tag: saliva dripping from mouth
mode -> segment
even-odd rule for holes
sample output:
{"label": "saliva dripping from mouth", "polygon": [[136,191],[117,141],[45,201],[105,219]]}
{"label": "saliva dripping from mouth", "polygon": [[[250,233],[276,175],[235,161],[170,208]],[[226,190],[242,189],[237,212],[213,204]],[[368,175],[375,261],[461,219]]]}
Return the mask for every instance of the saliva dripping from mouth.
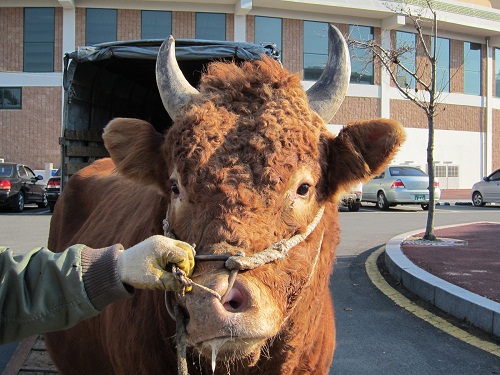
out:
{"label": "saliva dripping from mouth", "polygon": [[230,339],[228,338],[223,338],[219,339],[215,339],[211,340],[205,344],[204,343],[205,348],[206,346],[210,346],[211,352],[211,360],[212,374],[216,373],[215,372],[216,366],[217,356],[221,347]]}

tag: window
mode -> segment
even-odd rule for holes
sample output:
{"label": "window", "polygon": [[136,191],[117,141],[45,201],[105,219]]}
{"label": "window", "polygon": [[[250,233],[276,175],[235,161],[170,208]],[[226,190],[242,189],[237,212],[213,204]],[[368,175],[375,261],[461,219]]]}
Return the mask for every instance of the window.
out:
{"label": "window", "polygon": [[31,179],[35,179],[36,177],[36,176],[33,170],[32,171],[29,167],[25,166],[24,166],[26,173],[27,177]]}
{"label": "window", "polygon": [[435,165],[435,177],[439,177],[444,178],[442,177],[447,177],[447,166],[439,165]]}
{"label": "window", "polygon": [[390,167],[389,170],[391,176],[427,176],[424,172],[417,168],[411,167]]}
{"label": "window", "polygon": [[256,16],[255,19],[255,43],[258,44],[268,45],[269,44],[275,44],[277,49],[281,52],[282,50],[282,18],[276,18]]}
{"label": "window", "polygon": [[500,181],[500,170],[498,171],[496,171],[489,176],[489,180],[492,181]]}
{"label": "window", "polygon": [[459,177],[459,166],[451,165],[449,166],[448,167],[448,172],[447,170],[448,176],[449,177]]}
{"label": "window", "polygon": [[328,23],[308,21],[304,21],[304,38],[303,42],[304,54],[304,80],[317,80],[323,71],[327,61],[328,55]]}
{"label": "window", "polygon": [[24,166],[20,165],[19,164],[17,168],[19,177],[27,177],[28,175],[28,174],[25,169]]}
{"label": "window", "polygon": [[[415,34],[406,32],[396,31],[396,50],[403,52],[400,56],[400,60],[401,64],[407,68],[411,72],[416,72],[416,47]],[[416,88],[416,82],[414,78],[408,73],[398,66],[397,69],[397,83],[404,88]]]}
{"label": "window", "polygon": [[172,13],[168,11],[142,11],[141,19],[141,39],[165,39],[172,34]]}
{"label": "window", "polygon": [[477,43],[465,42],[464,45],[464,93],[474,95],[481,95],[481,45]]}
{"label": "window", "polygon": [[0,177],[12,177],[13,173],[13,167],[12,165],[8,165],[2,164],[0,167]]}
{"label": "window", "polygon": [[[436,43],[437,52],[436,53],[437,62],[436,71],[436,82],[438,91],[446,92],[450,91],[449,87],[450,75],[450,44],[449,39],[441,38],[438,37]],[[431,43],[431,54],[433,54],[434,44],[435,43]]]}
{"label": "window", "polygon": [[[367,49],[351,45],[349,48],[351,63],[351,72],[350,83],[367,84],[373,85],[374,81],[374,74],[373,53]],[[353,40],[366,42],[367,41],[373,40],[374,36],[372,27],[353,25],[349,25],[349,37]]]}
{"label": "window", "polygon": [[55,32],[55,12],[54,8],[24,8],[24,18],[23,55],[24,72],[54,72],[54,54]]}
{"label": "window", "polygon": [[226,40],[226,15],[222,13],[196,13],[196,31],[195,36],[197,39],[216,40]]}
{"label": "window", "polygon": [[0,88],[0,109],[20,109],[22,108],[21,104],[22,90],[20,87],[16,88]]}
{"label": "window", "polygon": [[114,9],[96,9],[88,8],[86,11],[86,25],[85,44],[90,45],[107,42],[116,41],[117,37],[117,11]]}
{"label": "window", "polygon": [[495,51],[495,95],[496,97],[500,97],[500,49],[496,48]]}

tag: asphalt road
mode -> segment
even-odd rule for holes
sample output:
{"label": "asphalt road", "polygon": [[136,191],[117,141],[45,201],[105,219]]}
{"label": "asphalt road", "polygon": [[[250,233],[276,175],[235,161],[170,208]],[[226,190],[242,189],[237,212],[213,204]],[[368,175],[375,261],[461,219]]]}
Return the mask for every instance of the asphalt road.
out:
{"label": "asphalt road", "polygon": [[[330,374],[357,375],[379,374],[390,375],[396,374],[415,375],[453,374],[468,375],[500,374],[500,358],[469,345],[442,332],[396,305],[372,285],[365,271],[365,262],[370,253],[396,235],[425,228],[428,213],[417,207],[395,207],[386,212],[380,212],[372,206],[368,206],[355,213],[344,211],[339,213],[342,231],[341,242],[337,250],[337,259],[334,272],[330,282],[335,308],[337,332],[337,346]],[[479,221],[493,221],[500,222],[500,207],[438,206],[436,211],[435,224],[439,226]]]}
{"label": "asphalt road", "polygon": [[[499,358],[467,344],[444,333],[399,307],[372,285],[365,271],[365,262],[370,253],[396,235],[410,231],[425,228],[427,214],[418,207],[395,207],[384,213],[369,205],[357,212],[349,212],[342,209],[339,214],[342,232],[334,273],[330,281],[336,314],[337,336],[337,347],[330,374],[356,375],[375,374],[394,375],[398,374],[413,375],[453,374],[468,375],[500,374],[500,362]],[[22,214],[14,214],[0,208],[0,244],[8,246],[21,253],[46,244],[51,215],[47,209],[28,207]],[[435,219],[436,226],[478,221],[500,221],[500,207],[438,206]],[[15,349],[15,345],[0,346],[0,374]]]}

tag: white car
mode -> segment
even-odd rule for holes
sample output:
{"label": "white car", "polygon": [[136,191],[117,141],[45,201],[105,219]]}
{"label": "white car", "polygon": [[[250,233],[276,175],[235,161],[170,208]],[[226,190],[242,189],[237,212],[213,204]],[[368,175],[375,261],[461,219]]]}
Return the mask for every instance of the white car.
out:
{"label": "white car", "polygon": [[340,201],[340,205],[347,207],[349,211],[354,212],[358,212],[361,206],[362,194],[362,182],[351,187],[348,193],[344,193],[341,197]]}
{"label": "white car", "polygon": [[472,187],[472,201],[474,206],[483,206],[487,203],[500,203],[500,169],[498,169],[492,173],[488,176],[483,178],[483,180],[475,183]]}
{"label": "white car", "polygon": [[[403,205],[420,205],[424,211],[429,209],[429,178],[427,174],[418,168],[404,165],[390,165],[382,173],[363,185],[363,194],[362,201],[375,203],[380,210],[387,210],[390,206]],[[440,199],[441,193],[439,186],[439,182],[436,178],[434,183],[435,191],[435,202]]]}

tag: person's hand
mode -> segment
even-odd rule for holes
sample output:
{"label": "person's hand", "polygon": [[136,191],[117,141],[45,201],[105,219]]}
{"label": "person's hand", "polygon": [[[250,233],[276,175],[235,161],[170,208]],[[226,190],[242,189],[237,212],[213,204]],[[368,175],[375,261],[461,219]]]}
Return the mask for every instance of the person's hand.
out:
{"label": "person's hand", "polygon": [[172,291],[175,290],[175,280],[171,271],[173,263],[190,277],[194,267],[194,248],[187,243],[159,235],[155,235],[126,250],[120,251],[118,258],[118,273],[122,282],[135,288],[148,289],[160,289]]}

